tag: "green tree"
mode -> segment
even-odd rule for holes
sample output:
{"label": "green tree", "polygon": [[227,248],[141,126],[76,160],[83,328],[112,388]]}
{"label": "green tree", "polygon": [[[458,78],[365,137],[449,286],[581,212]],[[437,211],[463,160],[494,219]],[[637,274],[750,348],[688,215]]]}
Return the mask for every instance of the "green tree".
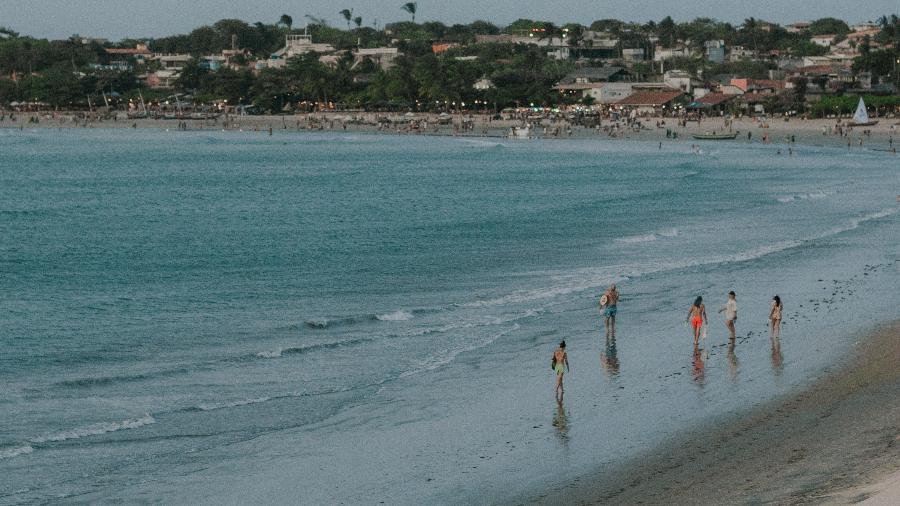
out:
{"label": "green tree", "polygon": [[284,26],[289,30],[293,27],[292,26],[293,22],[292,17],[287,14],[282,14],[279,20],[279,23]]}
{"label": "green tree", "polygon": [[415,23],[415,18],[417,10],[417,2],[409,2],[402,5],[401,9],[410,14],[412,23]]}
{"label": "green tree", "polygon": [[339,12],[341,15],[346,21],[347,25],[347,29],[350,30],[350,25],[353,18],[353,10],[352,8],[350,9],[344,9]]}
{"label": "green tree", "polygon": [[814,21],[810,24],[809,31],[811,35],[832,35],[844,36],[850,32],[850,29],[846,22],[832,17],[825,17]]}

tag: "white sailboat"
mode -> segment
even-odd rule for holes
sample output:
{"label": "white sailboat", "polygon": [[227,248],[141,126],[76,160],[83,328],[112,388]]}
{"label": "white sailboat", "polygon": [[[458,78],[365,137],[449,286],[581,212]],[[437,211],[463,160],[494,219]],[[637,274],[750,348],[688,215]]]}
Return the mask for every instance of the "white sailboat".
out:
{"label": "white sailboat", "polygon": [[850,122],[850,126],[870,126],[874,125],[878,123],[878,121],[871,121],[867,113],[866,107],[864,101],[861,96],[855,113],[853,117],[853,121]]}

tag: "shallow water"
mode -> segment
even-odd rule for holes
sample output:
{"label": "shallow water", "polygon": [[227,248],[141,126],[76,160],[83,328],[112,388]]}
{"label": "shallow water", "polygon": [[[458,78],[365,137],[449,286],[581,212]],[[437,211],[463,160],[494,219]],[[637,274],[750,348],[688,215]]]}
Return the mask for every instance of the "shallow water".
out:
{"label": "shallow water", "polygon": [[[565,482],[568,477],[623,461],[692,426],[746,409],[807,384],[845,358],[862,332],[896,315],[898,270],[897,159],[881,152],[797,147],[792,158],[760,145],[707,144],[700,156],[681,144],[604,141],[511,141],[358,135],[72,130],[0,132],[0,500],[15,503],[65,498],[92,501],[371,503],[496,502]],[[605,341],[596,309],[596,297],[609,282],[618,282],[622,294],[616,342]],[[696,354],[682,319],[695,295],[705,295],[713,325]],[[571,367],[564,404],[554,402],[548,358],[561,338],[568,340]],[[731,288],[739,294],[738,343],[730,351],[717,310]],[[765,330],[768,300],[777,293],[785,299],[786,321],[775,350]]]}

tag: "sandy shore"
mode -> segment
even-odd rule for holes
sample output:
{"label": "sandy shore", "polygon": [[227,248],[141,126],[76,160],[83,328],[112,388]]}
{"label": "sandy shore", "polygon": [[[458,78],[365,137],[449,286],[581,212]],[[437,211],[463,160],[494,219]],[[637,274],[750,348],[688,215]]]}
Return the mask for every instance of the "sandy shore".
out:
{"label": "sandy shore", "polygon": [[744,416],[736,415],[733,420],[720,420],[666,445],[613,471],[603,470],[599,475],[574,477],[572,483],[522,502],[532,504],[642,504],[646,505],[733,504],[847,504],[900,505],[900,330],[899,322],[878,330],[869,338],[859,342],[857,352],[840,371],[826,374],[806,390]]}
{"label": "sandy shore", "polygon": [[[436,114],[418,113],[410,117],[401,114],[340,112],[271,116],[232,116],[226,123],[224,115],[215,120],[129,119],[121,112],[115,120],[75,121],[70,114],[16,114],[16,122],[7,118],[0,122],[0,128],[98,128],[186,130],[195,131],[234,131],[268,133],[305,131],[356,132],[402,135],[429,135],[475,137],[508,137],[511,128],[523,125],[521,120],[491,120],[488,115],[453,115],[452,124],[440,125]],[[765,143],[786,150],[789,145],[838,146],[854,149],[869,149],[889,152],[900,147],[900,118],[881,118],[876,125],[864,128],[854,128],[839,135],[835,127],[842,124],[845,129],[848,119],[820,119],[772,118],[764,121],[751,118],[734,118],[727,127],[724,118],[706,118],[700,122],[690,121],[683,127],[673,118],[649,117],[640,119],[643,128],[635,130],[605,119],[601,129],[570,125],[565,121],[534,121],[533,138],[630,139],[669,143],[696,142],[691,134],[713,132],[740,132],[735,142]],[[380,127],[374,124],[378,118],[411,119],[421,120],[420,129],[410,129],[406,123],[385,124]],[[471,119],[471,129],[458,128],[464,119]],[[678,134],[676,138],[666,137],[669,130]],[[363,123],[346,121],[351,117],[361,119]],[[29,121],[30,117],[37,117],[37,122]]]}

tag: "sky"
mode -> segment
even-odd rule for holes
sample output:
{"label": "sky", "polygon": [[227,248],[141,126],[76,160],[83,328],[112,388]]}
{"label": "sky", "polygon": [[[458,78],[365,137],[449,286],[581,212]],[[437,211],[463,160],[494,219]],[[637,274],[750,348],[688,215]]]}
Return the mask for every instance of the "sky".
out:
{"label": "sky", "polygon": [[[333,26],[346,26],[338,11],[344,8],[354,8],[354,16],[362,16],[364,25],[371,26],[377,20],[378,25],[410,18],[400,7],[406,0],[0,0],[0,24],[26,35],[42,38],[66,38],[73,34],[111,39],[154,37],[190,32],[193,28],[225,18],[238,18],[250,22],[275,22],[284,12],[293,17],[295,27],[302,26],[306,14],[329,20]],[[417,21],[439,21],[449,24],[485,19],[501,26],[520,18],[542,19],[556,23],[579,22],[586,25],[596,19],[615,18],[630,21],[658,20],[670,14],[677,22],[704,16],[737,23],[750,16],[783,24],[829,16],[843,19],[851,23],[876,19],[883,14],[900,13],[899,0],[715,0],[418,0]]]}

